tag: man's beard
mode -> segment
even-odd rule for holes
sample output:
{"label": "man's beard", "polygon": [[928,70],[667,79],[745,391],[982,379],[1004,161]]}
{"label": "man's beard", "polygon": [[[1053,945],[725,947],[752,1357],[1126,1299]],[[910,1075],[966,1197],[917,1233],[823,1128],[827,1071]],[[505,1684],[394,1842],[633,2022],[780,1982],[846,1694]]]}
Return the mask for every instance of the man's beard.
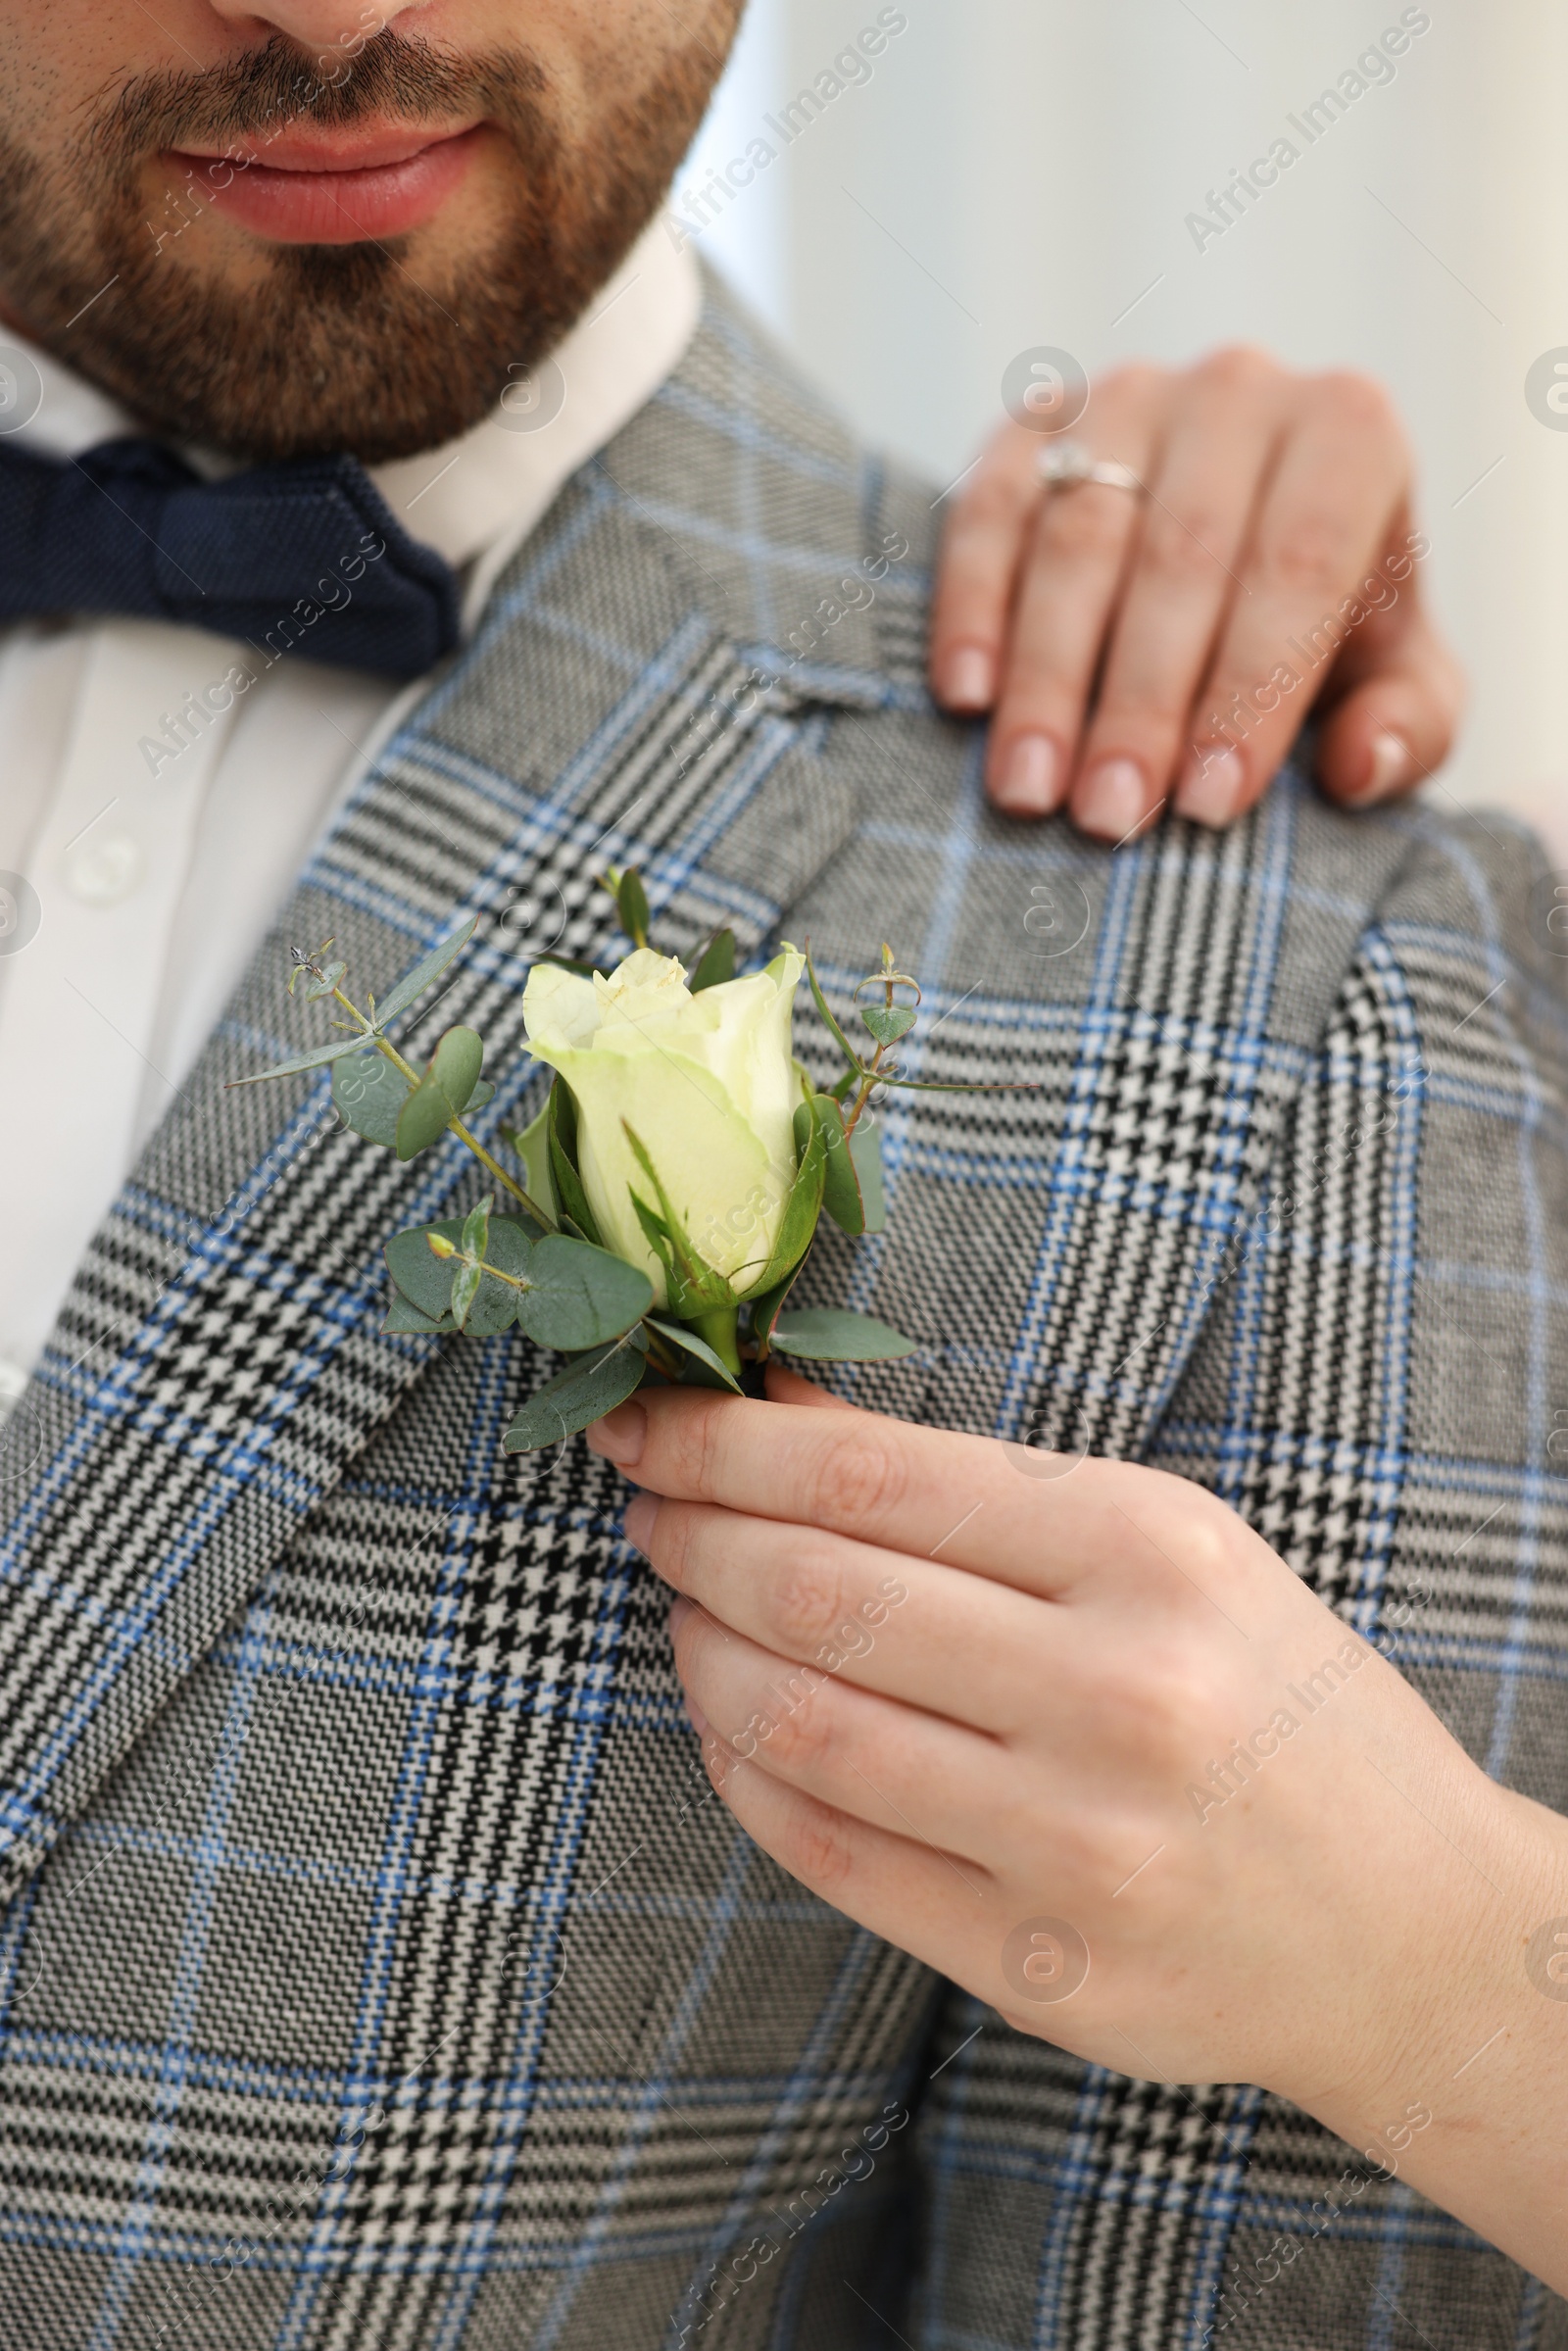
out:
{"label": "man's beard", "polygon": [[[562,338],[652,217],[704,111],[715,73],[714,50],[697,41],[663,61],[655,79],[605,109],[573,152],[538,63],[521,52],[467,57],[387,32],[368,44],[335,87],[322,84],[296,47],[278,38],[223,67],[193,74],[157,72],[131,83],[59,168],[0,134],[0,254],[7,295],[34,336],[126,405],[153,429],[261,461],[349,450],[372,464],[433,447],[477,423],[494,405],[514,367],[532,366]],[[370,116],[424,122],[484,117],[501,128],[514,164],[486,247],[415,281],[404,259],[411,240],[268,247],[261,281],[235,288],[190,268],[155,231],[178,227],[178,212],[149,225],[140,179],[147,157],[194,139],[266,155],[267,132],[294,122],[338,125]],[[194,241],[207,199],[204,192],[181,200]]]}

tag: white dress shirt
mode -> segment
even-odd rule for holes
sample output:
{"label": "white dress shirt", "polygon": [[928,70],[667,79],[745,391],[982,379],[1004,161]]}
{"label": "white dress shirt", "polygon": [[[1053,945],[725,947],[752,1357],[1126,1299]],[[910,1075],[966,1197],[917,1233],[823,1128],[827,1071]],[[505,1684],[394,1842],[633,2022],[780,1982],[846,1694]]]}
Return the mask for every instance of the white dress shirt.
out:
{"label": "white dress shirt", "polygon": [[[0,1085],[7,1110],[0,1158],[0,1228],[10,1239],[0,1292],[0,1418],[41,1350],[82,1250],[144,1144],[175,1097],[246,964],[346,793],[423,688],[293,657],[269,668],[241,642],[179,624],[91,616],[0,628]],[[466,636],[499,574],[565,480],[646,402],[683,355],[701,308],[697,267],[657,220],[558,352],[469,433],[436,450],[369,469],[373,481],[409,530],[459,568]],[[37,366],[44,398],[16,440],[62,458],[139,427],[113,400],[4,327],[0,331]],[[169,759],[143,747],[172,739],[165,720],[239,662],[256,680]],[[226,469],[220,459],[185,452],[209,477]]]}

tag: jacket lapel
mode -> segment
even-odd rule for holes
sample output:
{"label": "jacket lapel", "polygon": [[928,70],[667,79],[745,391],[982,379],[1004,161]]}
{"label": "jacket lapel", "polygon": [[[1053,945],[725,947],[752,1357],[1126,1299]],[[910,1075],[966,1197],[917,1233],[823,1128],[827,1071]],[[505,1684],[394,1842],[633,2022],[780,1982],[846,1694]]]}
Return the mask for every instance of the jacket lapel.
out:
{"label": "jacket lapel", "polygon": [[[811,612],[859,557],[860,515],[846,448],[714,454],[713,395],[747,396],[711,319],[670,386],[565,493],[499,585],[475,642],[393,739],[300,882],[186,1087],[87,1250],[41,1368],[11,1423],[0,1558],[0,1899],[22,1886],[428,1361],[434,1342],[381,1337],[384,1237],[476,1193],[474,1163],[455,1139],[406,1165],[337,1127],[324,1077],[225,1092],[226,1083],[323,1036],[320,1008],[286,998],[287,949],[333,937],[357,986],[379,991],[466,910],[481,916],[475,943],[399,1042],[416,1058],[459,1020],[481,1030],[498,1093],[479,1122],[486,1136],[529,1113],[541,1088],[521,1051],[520,996],[529,961],[543,950],[593,955],[615,941],[614,915],[593,877],[610,861],[639,864],[665,941],[681,953],[726,922],[749,954],[847,838],[857,813],[843,767],[818,759],[816,706],[884,700],[859,613],[808,676],[788,646],[789,614]],[[764,542],[743,520],[761,465],[793,480],[792,529]],[[702,514],[680,504],[692,480],[728,485]]]}

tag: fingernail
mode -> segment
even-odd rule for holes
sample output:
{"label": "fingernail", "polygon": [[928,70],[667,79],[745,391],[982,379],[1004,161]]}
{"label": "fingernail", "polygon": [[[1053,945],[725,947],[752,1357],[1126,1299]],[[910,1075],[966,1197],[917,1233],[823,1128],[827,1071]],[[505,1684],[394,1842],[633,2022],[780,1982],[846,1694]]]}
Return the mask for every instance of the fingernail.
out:
{"label": "fingernail", "polygon": [[1212,827],[1226,826],[1236,814],[1246,786],[1246,772],[1240,754],[1232,747],[1207,746],[1203,751],[1195,751],[1178,787],[1175,803],[1176,814]]}
{"label": "fingernail", "polygon": [[1008,750],[995,784],[993,798],[999,807],[1016,813],[1044,814],[1054,807],[1059,762],[1056,748],[1051,738],[1038,732],[1019,736]]}
{"label": "fingernail", "polygon": [[638,1462],[644,1447],[647,1422],[646,1408],[634,1401],[627,1401],[588,1427],[586,1440],[590,1449],[620,1466],[627,1466]]}
{"label": "fingernail", "polygon": [[943,699],[951,708],[977,710],[988,708],[993,700],[995,688],[995,665],[991,655],[979,646],[964,646],[954,651],[944,662],[941,675]]}
{"label": "fingernail", "polygon": [[1371,746],[1372,763],[1368,778],[1359,789],[1347,797],[1354,805],[1369,805],[1389,795],[1408,779],[1411,766],[1411,755],[1404,739],[1390,729],[1374,735]]}
{"label": "fingernail", "polygon": [[1103,761],[1090,771],[1074,810],[1080,828],[1112,841],[1119,841],[1135,828],[1147,811],[1147,794],[1144,776],[1135,762],[1125,758]]}
{"label": "fingernail", "polygon": [[623,1529],[625,1540],[646,1557],[658,1509],[658,1502],[655,1496],[644,1492],[638,1492],[629,1503],[624,1514]]}

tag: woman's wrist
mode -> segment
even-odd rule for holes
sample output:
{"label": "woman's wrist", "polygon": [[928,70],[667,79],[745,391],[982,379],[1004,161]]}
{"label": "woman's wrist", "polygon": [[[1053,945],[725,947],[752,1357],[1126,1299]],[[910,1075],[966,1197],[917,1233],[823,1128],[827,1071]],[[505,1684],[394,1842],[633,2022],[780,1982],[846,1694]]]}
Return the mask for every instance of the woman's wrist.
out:
{"label": "woman's wrist", "polygon": [[1411,1811],[1406,1862],[1372,1898],[1384,1908],[1385,1932],[1367,1937],[1377,1963],[1349,1967],[1357,1987],[1344,2013],[1358,2020],[1355,2050],[1324,2040],[1317,2082],[1301,2081],[1285,2092],[1347,2141],[1370,2172],[1402,2179],[1562,2291],[1568,2286],[1568,1820],[1491,1782],[1465,1759],[1463,1770],[1441,1774]]}

